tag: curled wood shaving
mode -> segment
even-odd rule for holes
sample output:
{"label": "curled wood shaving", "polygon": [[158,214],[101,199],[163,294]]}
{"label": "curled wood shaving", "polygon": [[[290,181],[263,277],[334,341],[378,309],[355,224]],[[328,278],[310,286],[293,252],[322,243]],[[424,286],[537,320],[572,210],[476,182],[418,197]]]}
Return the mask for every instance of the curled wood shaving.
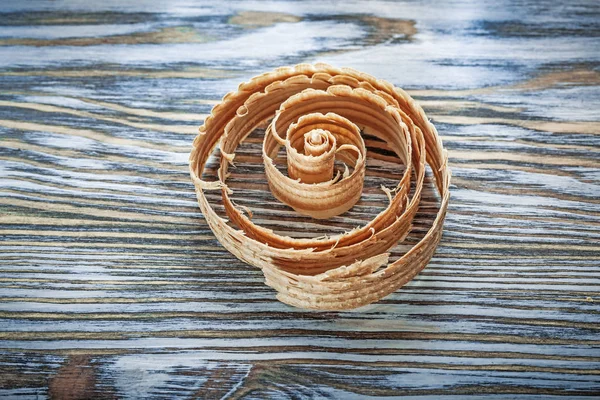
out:
{"label": "curled wood shaving", "polygon": [[[221,243],[239,259],[262,269],[268,285],[278,290],[278,300],[297,307],[327,310],[351,309],[377,301],[408,282],[426,266],[439,243],[449,198],[450,172],[447,163],[447,154],[435,129],[419,105],[405,92],[387,82],[348,68],[337,68],[324,64],[300,64],[294,67],[283,67],[256,77],[238,87],[238,91],[227,94],[201,126],[190,156],[190,174],[195,185],[199,205],[209,225]],[[396,188],[382,188],[390,200],[386,209],[365,225],[339,235],[307,239],[300,239],[279,235],[252,222],[250,210],[233,204],[226,181],[238,145],[258,127],[268,123],[263,142],[263,158],[267,180],[274,196],[300,213],[317,218],[329,218],[349,210],[361,196],[365,173],[366,148],[360,132],[367,133],[385,141],[406,167]],[[418,208],[424,181],[426,163],[431,167],[441,199],[439,212],[427,234],[398,260],[390,262],[388,250],[406,237]],[[204,181],[202,176],[207,160],[218,144],[221,155],[217,181]],[[204,191],[220,190],[229,221],[221,218],[209,204]],[[275,161],[283,145],[287,156],[287,175],[276,168]],[[334,174],[334,159],[345,162],[346,170],[343,174]]]}

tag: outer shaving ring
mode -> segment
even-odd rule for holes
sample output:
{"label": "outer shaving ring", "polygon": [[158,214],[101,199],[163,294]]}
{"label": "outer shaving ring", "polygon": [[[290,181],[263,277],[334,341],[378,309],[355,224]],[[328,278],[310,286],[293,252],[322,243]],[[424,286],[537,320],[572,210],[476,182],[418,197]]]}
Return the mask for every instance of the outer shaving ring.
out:
{"label": "outer shaving ring", "polygon": [[[220,242],[239,259],[262,269],[268,285],[278,290],[278,300],[299,307],[326,310],[351,309],[377,301],[409,281],[425,267],[433,255],[440,239],[449,198],[450,171],[447,165],[447,154],[434,126],[430,123],[422,109],[406,92],[372,76],[347,68],[337,68],[324,64],[300,64],[294,67],[286,67],[258,76],[239,86],[238,91],[227,94],[201,126],[190,156],[190,173],[195,186],[199,205],[209,225]],[[387,208],[363,227],[338,236],[313,239],[296,239],[280,235],[256,225],[230,200],[226,180],[229,164],[234,163],[236,146],[260,124],[273,118],[281,104],[300,107],[302,100],[295,102],[289,99],[313,99],[319,95],[329,105],[328,95],[332,97],[335,113],[347,118],[369,133],[382,137],[406,164],[406,172],[396,188],[388,191],[390,202]],[[427,162],[431,166],[441,200],[439,211],[427,234],[401,258],[390,263],[388,250],[406,237],[419,204]],[[221,160],[218,182],[201,180],[207,159],[220,142]],[[211,208],[205,194],[207,190],[220,190],[231,225]],[[363,118],[347,110],[360,107],[382,113],[386,122],[382,125],[366,117],[359,124],[350,117]],[[293,187],[306,189],[318,199],[320,190],[332,190],[338,181],[332,184],[328,182]],[[269,159],[274,150],[265,146],[263,150],[266,172],[272,186],[276,168]],[[413,195],[409,200],[410,186],[414,184]]]}

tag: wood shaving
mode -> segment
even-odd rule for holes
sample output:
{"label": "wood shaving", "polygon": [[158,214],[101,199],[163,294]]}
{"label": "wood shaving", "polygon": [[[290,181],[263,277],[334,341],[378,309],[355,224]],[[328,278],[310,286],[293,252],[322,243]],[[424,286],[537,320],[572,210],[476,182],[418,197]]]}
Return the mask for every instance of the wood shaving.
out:
{"label": "wood shaving", "polygon": [[[440,240],[449,198],[450,173],[447,153],[436,130],[418,104],[405,92],[387,82],[349,68],[337,68],[324,64],[300,64],[293,67],[284,67],[255,77],[224,97],[201,126],[190,156],[190,174],[195,185],[198,202],[207,222],[222,245],[241,260],[261,269],[268,285],[277,290],[280,301],[297,307],[324,310],[340,310],[351,309],[375,302],[407,283],[428,264]],[[299,239],[281,235],[253,223],[248,208],[234,205],[226,180],[237,146],[257,128],[268,123],[263,142],[263,159],[269,187],[276,198],[303,214],[322,219],[345,213],[358,201],[362,193],[367,153],[361,132],[370,134],[386,142],[406,167],[396,188],[383,188],[390,201],[385,209],[365,225],[339,235],[308,239]],[[399,259],[390,263],[388,251],[407,236],[419,206],[427,164],[430,166],[441,198],[439,211],[427,234]],[[209,157],[218,144],[221,155],[217,181],[202,181],[202,174]],[[205,192],[219,190],[229,220],[220,217],[209,204]],[[287,175],[275,166],[281,147],[285,147],[288,165]],[[335,159],[345,162],[347,172],[334,174]]]}

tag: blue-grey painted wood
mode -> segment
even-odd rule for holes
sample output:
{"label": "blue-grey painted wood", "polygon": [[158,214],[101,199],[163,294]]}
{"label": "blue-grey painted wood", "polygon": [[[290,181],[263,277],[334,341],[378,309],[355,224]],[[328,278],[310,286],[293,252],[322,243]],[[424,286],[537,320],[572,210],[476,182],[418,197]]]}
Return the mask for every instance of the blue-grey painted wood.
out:
{"label": "blue-grey painted wood", "polygon": [[[430,1],[345,1],[132,2],[108,1],[2,1],[0,14],[0,398],[341,398],[345,399],[402,396],[409,398],[589,398],[600,393],[600,13],[598,2],[579,0],[558,5],[547,2],[457,0],[446,4]],[[307,312],[279,303],[259,272],[235,259],[221,247],[201,216],[187,170],[187,156],[198,126],[219,99],[249,77],[281,65],[320,61],[359,69],[404,87],[419,101],[438,128],[449,152],[453,176],[452,196],[442,242],[430,264],[414,281],[379,303],[351,312]],[[260,164],[260,130],[241,146],[231,178],[236,202],[250,207],[258,223],[297,237],[347,230],[377,215],[387,200],[379,185],[396,180],[400,173],[386,147],[369,137],[369,163],[364,195],[352,211],[326,222],[299,217],[269,194]],[[408,242],[393,249],[397,257],[428,230],[438,202],[430,183]]]}

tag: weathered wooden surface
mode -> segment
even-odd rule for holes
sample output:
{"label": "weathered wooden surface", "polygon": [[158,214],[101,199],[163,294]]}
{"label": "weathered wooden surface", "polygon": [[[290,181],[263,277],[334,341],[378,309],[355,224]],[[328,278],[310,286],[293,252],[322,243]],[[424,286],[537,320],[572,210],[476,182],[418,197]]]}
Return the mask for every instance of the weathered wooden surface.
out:
{"label": "weathered wooden surface", "polygon": [[[600,43],[599,2],[581,0],[560,4],[499,1],[335,2],[130,2],[112,0],[91,2],[1,2],[0,13],[0,396],[31,398],[353,398],[391,396],[529,398],[582,397],[600,394]],[[238,261],[220,246],[200,215],[187,171],[187,157],[196,129],[215,101],[249,77],[280,65],[319,61],[360,69],[404,87],[420,101],[440,131],[451,158],[453,186],[443,241],[430,265],[413,282],[381,302],[354,312],[305,312],[277,302],[260,272]],[[258,220],[280,231],[304,236],[350,228],[375,214],[386,200],[378,184],[399,174],[386,152],[370,142],[369,184],[360,203],[349,214],[319,224],[299,217],[272,199],[261,174],[258,136],[243,146],[243,161],[233,173],[238,202],[251,208]],[[429,190],[409,244],[425,231],[435,210],[436,198]]]}

